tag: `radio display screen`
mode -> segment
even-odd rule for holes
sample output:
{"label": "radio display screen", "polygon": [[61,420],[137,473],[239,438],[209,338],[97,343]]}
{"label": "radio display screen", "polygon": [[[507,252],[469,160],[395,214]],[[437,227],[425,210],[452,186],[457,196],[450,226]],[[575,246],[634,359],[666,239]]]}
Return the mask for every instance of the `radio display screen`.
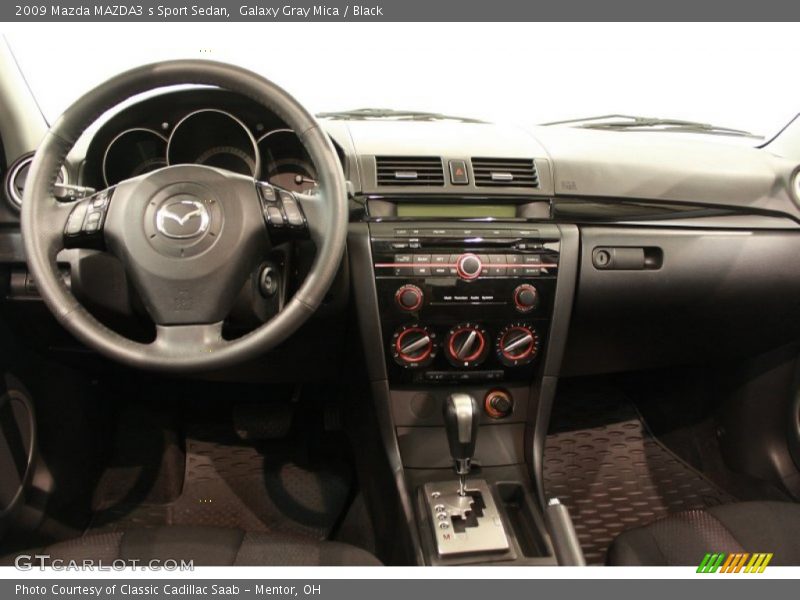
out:
{"label": "radio display screen", "polygon": [[503,218],[512,218],[517,217],[516,206],[508,204],[503,205],[489,204],[473,204],[463,205],[459,204],[397,203],[397,217],[424,218],[478,218],[482,217]]}

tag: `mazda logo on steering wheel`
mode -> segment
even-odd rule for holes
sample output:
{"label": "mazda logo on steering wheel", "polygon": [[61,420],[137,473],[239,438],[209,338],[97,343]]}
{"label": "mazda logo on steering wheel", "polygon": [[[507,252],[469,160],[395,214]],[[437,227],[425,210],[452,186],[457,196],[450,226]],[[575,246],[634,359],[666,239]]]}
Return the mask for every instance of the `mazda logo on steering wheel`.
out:
{"label": "mazda logo on steering wheel", "polygon": [[205,205],[201,201],[190,199],[174,199],[163,204],[156,213],[156,228],[158,232],[167,237],[174,239],[186,239],[200,236],[208,230],[210,222],[210,215]]}

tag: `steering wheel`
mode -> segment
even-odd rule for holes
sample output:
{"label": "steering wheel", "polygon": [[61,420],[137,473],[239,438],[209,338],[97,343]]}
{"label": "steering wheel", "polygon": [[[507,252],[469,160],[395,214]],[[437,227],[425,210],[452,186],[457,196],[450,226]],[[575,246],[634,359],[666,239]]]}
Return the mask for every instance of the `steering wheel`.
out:
{"label": "steering wheel", "polygon": [[[42,298],[59,322],[79,340],[110,358],[135,367],[175,372],[222,368],[262,354],[288,338],[319,306],[339,270],[345,247],[348,217],[346,188],[342,168],[333,145],[313,116],[279,86],[248,70],[215,61],[180,60],[147,65],[118,75],[80,98],[55,122],[37,151],[25,187],[21,221],[28,266]],[[135,95],[162,87],[182,84],[212,85],[244,95],[277,114],[301,139],[318,173],[318,194],[308,195],[292,193],[231,172],[200,165],[175,165],[130,179],[87,197],[63,203],[55,195],[56,178],[65,158],[85,129],[106,111]],[[71,293],[59,272],[56,255],[67,247],[101,247],[119,258],[157,328],[152,343],[137,342],[109,329],[92,316]],[[270,248],[270,236],[276,229],[311,238],[316,247],[316,257],[302,285],[279,313],[253,331],[232,341],[222,338],[222,324],[242,286]]]}

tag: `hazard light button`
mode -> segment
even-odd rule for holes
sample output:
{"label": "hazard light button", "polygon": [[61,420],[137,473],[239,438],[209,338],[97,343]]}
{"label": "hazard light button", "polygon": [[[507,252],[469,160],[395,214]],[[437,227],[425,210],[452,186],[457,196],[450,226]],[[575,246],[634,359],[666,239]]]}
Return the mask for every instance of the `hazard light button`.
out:
{"label": "hazard light button", "polygon": [[450,160],[449,162],[450,180],[453,185],[466,185],[469,181],[466,166],[466,162],[463,160]]}

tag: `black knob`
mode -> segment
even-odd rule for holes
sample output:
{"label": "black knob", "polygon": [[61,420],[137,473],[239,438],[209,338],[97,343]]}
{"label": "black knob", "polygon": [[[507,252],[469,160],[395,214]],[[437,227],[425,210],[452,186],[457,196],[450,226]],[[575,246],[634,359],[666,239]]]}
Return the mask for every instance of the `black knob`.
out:
{"label": "black knob", "polygon": [[448,332],[446,357],[454,366],[467,367],[476,366],[484,361],[488,353],[489,347],[485,330],[476,324],[467,323],[456,326]]}
{"label": "black knob", "polygon": [[502,389],[496,389],[488,392],[484,400],[484,409],[488,416],[495,419],[501,419],[509,416],[513,411],[513,399],[509,392]]}
{"label": "black knob", "polygon": [[525,324],[515,324],[508,326],[501,331],[498,337],[497,346],[497,352],[499,360],[506,366],[520,366],[531,362],[535,357],[538,352],[539,344],[539,338],[534,328]]}
{"label": "black knob", "polygon": [[457,261],[456,266],[457,273],[462,279],[469,280],[478,278],[482,269],[482,262],[479,257],[474,254],[469,253],[461,255]]}
{"label": "black knob", "polygon": [[530,312],[538,306],[539,302],[539,297],[537,289],[532,284],[523,284],[516,287],[513,294],[513,298],[516,309],[520,312]]}
{"label": "black knob", "polygon": [[435,335],[425,327],[415,325],[402,328],[395,333],[392,340],[392,355],[397,363],[406,367],[420,367],[428,365],[435,357],[436,352]]}
{"label": "black knob", "polygon": [[399,288],[395,294],[395,301],[402,310],[409,311],[414,311],[419,309],[423,305],[424,294],[420,288],[410,283]]}

